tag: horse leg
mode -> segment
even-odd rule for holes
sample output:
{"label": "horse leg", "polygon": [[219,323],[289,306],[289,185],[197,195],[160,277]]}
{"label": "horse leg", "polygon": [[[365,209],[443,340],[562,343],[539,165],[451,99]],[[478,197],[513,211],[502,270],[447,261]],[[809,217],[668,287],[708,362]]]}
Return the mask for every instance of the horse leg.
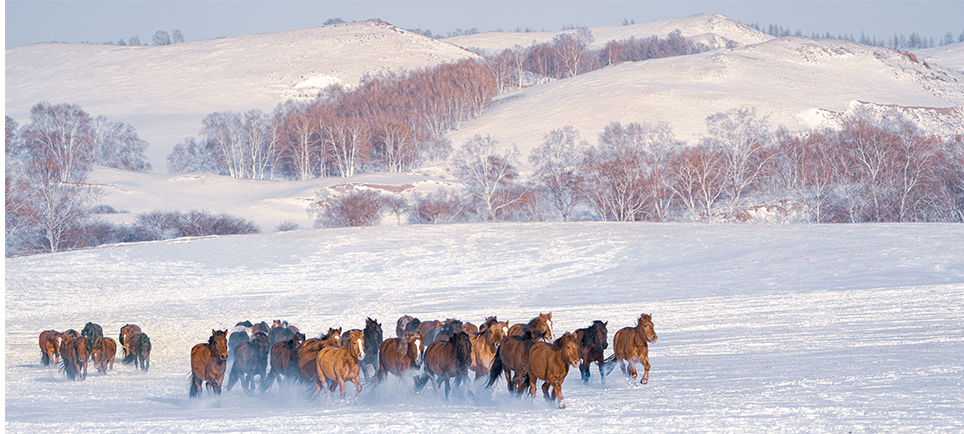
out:
{"label": "horse leg", "polygon": [[192,399],[199,396],[201,385],[201,379],[192,373],[191,386],[190,388],[189,395]]}
{"label": "horse leg", "polygon": [[602,385],[606,386],[605,385],[605,379],[604,364],[602,360],[599,360],[597,363],[601,380]]}
{"label": "horse leg", "polygon": [[643,377],[641,381],[641,384],[647,384],[648,382],[648,376],[650,369],[650,364],[647,356],[642,359],[642,362],[644,366],[644,373]]}
{"label": "horse leg", "polygon": [[[445,398],[448,399],[449,398],[450,386],[450,382],[448,377],[444,377],[444,383],[445,389],[444,387],[445,394]],[[440,379],[441,381],[441,376]]]}
{"label": "horse leg", "polygon": [[560,410],[561,409],[565,409],[566,407],[564,398],[562,392],[562,380],[557,384],[553,384],[553,394],[554,398],[558,400]]}
{"label": "horse leg", "polygon": [[589,363],[584,360],[580,362],[579,370],[580,369],[581,378],[585,384],[589,384],[590,374],[590,367]]}
{"label": "horse leg", "polygon": [[345,389],[345,379],[339,376],[337,379],[337,381],[341,397],[345,398],[346,394]]}
{"label": "horse leg", "polygon": [[552,395],[550,395],[550,393],[549,389],[551,385],[549,381],[545,381],[542,386],[542,389],[544,397],[547,401],[555,398],[555,392],[554,389]]}

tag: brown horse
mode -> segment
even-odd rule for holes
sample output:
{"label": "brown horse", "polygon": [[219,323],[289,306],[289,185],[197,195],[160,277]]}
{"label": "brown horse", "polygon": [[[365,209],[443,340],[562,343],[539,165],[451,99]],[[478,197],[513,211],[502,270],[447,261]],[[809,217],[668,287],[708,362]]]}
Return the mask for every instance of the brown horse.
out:
{"label": "brown horse", "polygon": [[299,349],[305,340],[304,335],[300,333],[297,333],[289,339],[282,342],[278,342],[271,347],[270,356],[270,371],[262,383],[262,391],[268,391],[277,377],[279,384],[283,379],[290,381],[300,377],[299,362]]}
{"label": "brown horse", "polygon": [[191,353],[192,381],[189,396],[193,398],[199,396],[203,381],[208,389],[212,389],[214,393],[220,395],[227,359],[227,330],[216,331],[212,329],[212,335],[207,343],[198,344],[193,347]]}
{"label": "brown horse", "polygon": [[247,342],[238,343],[234,350],[234,359],[230,373],[227,388],[229,392],[236,382],[240,380],[244,391],[246,392],[253,391],[254,381],[254,377],[258,377],[263,381],[266,375],[269,346],[268,336],[264,332],[259,332],[254,334],[253,338]]}
{"label": "brown horse", "polygon": [[116,341],[109,337],[101,337],[96,340],[90,351],[90,358],[100,374],[105,375],[108,369],[112,371],[117,349],[117,345]]}
{"label": "brown horse", "polygon": [[123,349],[122,355],[125,357],[130,353],[129,349],[130,343],[129,338],[134,335],[143,332],[139,326],[132,324],[127,324],[120,329],[118,342],[119,342]]}
{"label": "brown horse", "polygon": [[418,326],[417,331],[423,335],[423,340],[426,345],[429,345],[434,342],[437,334],[441,329],[443,322],[438,320],[433,320],[429,321],[424,321],[419,323]]}
{"label": "brown horse", "polygon": [[444,383],[445,387],[445,395],[447,399],[450,391],[450,377],[455,379],[455,387],[459,387],[463,381],[467,379],[467,370],[471,362],[471,354],[472,346],[468,335],[459,329],[448,341],[436,341],[426,347],[424,356],[425,376],[418,382],[422,385],[429,379],[434,380],[433,385],[437,387]]}
{"label": "brown horse", "polygon": [[475,333],[468,333],[472,344],[472,362],[469,368],[474,371],[476,380],[488,375],[493,363],[496,352],[507,334],[508,330],[508,326],[507,322],[499,322],[495,316],[487,318]]}
{"label": "brown horse", "polygon": [[63,336],[61,333],[54,330],[48,330],[41,332],[39,338],[39,343],[42,354],[42,362],[43,366],[49,366],[52,358],[54,364],[59,364],[60,346]]}
{"label": "brown horse", "polygon": [[317,356],[322,348],[334,346],[335,347],[340,346],[342,341],[341,332],[342,328],[334,329],[330,327],[328,333],[318,338],[307,339],[298,350],[298,362],[301,376],[301,380],[307,383],[314,383],[318,377],[317,362]]}
{"label": "brown horse", "polygon": [[529,351],[535,342],[542,339],[542,334],[537,330],[523,328],[523,334],[519,336],[506,336],[501,345],[497,351],[489,372],[489,378],[486,384],[486,388],[491,387],[503,372],[510,392],[522,392],[528,367]]}
{"label": "brown horse", "polygon": [[534,331],[539,331],[541,335],[541,339],[548,340],[554,339],[554,336],[552,332],[552,314],[550,311],[547,315],[541,313],[526,324],[515,324],[510,327],[508,331],[508,336],[522,336],[524,327]]}
{"label": "brown horse", "polygon": [[384,340],[379,349],[379,368],[376,374],[376,378],[379,383],[386,378],[389,372],[401,378],[408,372],[421,366],[423,357],[423,345],[421,333],[417,332],[410,333],[406,332],[402,338],[391,338]]}
{"label": "brown horse", "polygon": [[127,338],[128,352],[126,356],[122,359],[122,363],[126,365],[134,363],[136,368],[146,371],[149,369],[150,363],[151,341],[147,334],[143,333],[137,333]]}
{"label": "brown horse", "polygon": [[650,369],[650,365],[648,357],[648,343],[658,341],[651,315],[641,314],[635,327],[628,327],[618,330],[614,336],[614,355],[607,359],[607,363],[611,360],[619,360],[621,369],[635,381],[638,375],[634,364],[638,362],[643,364],[645,371],[640,384],[648,384],[648,376]]}
{"label": "brown horse", "polygon": [[605,385],[604,356],[603,352],[608,347],[607,338],[608,340],[607,322],[595,320],[591,326],[586,328],[576,330],[573,334],[574,339],[579,343],[579,350],[581,361],[579,369],[584,383],[588,384],[590,377],[590,364],[595,361],[598,367],[602,384]]}
{"label": "brown horse", "polygon": [[63,362],[61,369],[69,379],[73,380],[78,379],[82,380],[86,378],[89,353],[86,344],[86,338],[79,336],[68,336],[61,344],[60,352]]}
{"label": "brown horse", "polygon": [[365,356],[365,343],[363,333],[359,331],[350,331],[348,343],[340,347],[328,347],[321,349],[317,356],[316,365],[318,373],[312,398],[316,397],[324,386],[323,381],[327,379],[334,381],[329,390],[331,391],[337,383],[342,397],[345,397],[345,381],[356,383],[356,396],[362,392],[362,386],[359,374],[360,362]]}
{"label": "brown horse", "polygon": [[[544,342],[536,342],[532,347],[529,354],[528,381],[530,396],[535,396],[537,380],[544,380],[542,388],[544,396],[548,399],[557,400],[561,409],[566,408],[562,391],[562,384],[568,372],[570,366],[575,366],[580,359],[579,354],[579,345],[568,331],[551,345]],[[548,390],[551,385],[552,391],[551,397]]]}

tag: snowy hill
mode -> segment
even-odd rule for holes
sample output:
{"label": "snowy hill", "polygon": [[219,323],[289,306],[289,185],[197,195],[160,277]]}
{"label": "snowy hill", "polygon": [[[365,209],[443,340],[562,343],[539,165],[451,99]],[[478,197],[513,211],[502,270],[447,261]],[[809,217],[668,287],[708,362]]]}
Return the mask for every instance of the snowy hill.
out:
{"label": "snowy hill", "polygon": [[491,135],[505,145],[515,143],[525,157],[533,147],[541,144],[545,133],[569,124],[581,131],[583,138],[592,144],[610,121],[653,123],[665,121],[671,125],[678,138],[693,142],[705,131],[705,118],[714,113],[742,107],[756,107],[758,116],[768,116],[772,127],[785,126],[792,131],[824,125],[824,117],[816,115],[817,110],[846,111],[853,101],[919,107],[955,107],[964,105],[964,71],[924,64],[892,50],[867,46],[839,40],[821,40],[787,37],[734,49],[624,64],[502,95],[482,118],[465,123],[460,130],[448,134],[454,144],[462,144],[476,133]]}
{"label": "snowy hill", "polygon": [[396,28],[379,20],[339,24],[288,32],[199,41],[173,45],[128,47],[87,44],[34,44],[5,50],[5,113],[19,121],[28,120],[30,107],[41,101],[78,104],[88,113],[135,125],[141,138],[149,142],[148,158],[157,171],[164,171],[165,157],[176,143],[200,131],[202,117],[216,111],[244,111],[256,108],[269,112],[278,104],[290,98],[313,97],[320,89],[332,84],[354,85],[365,75],[386,71],[414,70],[477,56],[450,44]]}
{"label": "snowy hill", "polygon": [[[633,37],[640,39],[655,36],[663,38],[675,30],[680,30],[683,36],[711,48],[723,48],[730,42],[740,45],[748,45],[767,41],[774,38],[719,14],[698,14],[688,17],[648,22],[624,26],[590,27],[594,40],[589,48],[596,49],[602,48],[607,42],[615,40],[625,40]],[[443,40],[462,47],[482,50],[488,55],[497,54],[503,50],[516,46],[527,47],[535,43],[544,43],[550,41],[559,34],[575,34],[577,29],[557,32],[492,32],[452,37]]]}
{"label": "snowy hill", "polygon": [[923,60],[938,65],[959,70],[964,71],[964,42],[956,43],[945,46],[926,49],[916,50],[915,54]]}
{"label": "snowy hill", "polygon": [[[958,432],[963,425],[964,350],[964,226],[959,224],[735,225],[572,223],[384,226],[173,240],[5,260],[5,430],[12,432],[291,432],[322,427],[333,432],[479,432],[636,432],[643,428],[656,432]],[[360,328],[369,316],[381,322],[385,337],[393,337],[396,318],[408,314],[424,320],[458,318],[477,324],[491,314],[515,324],[551,310],[555,335],[590,325],[594,319],[608,321],[610,355],[613,335],[643,313],[652,313],[658,340],[648,346],[652,368],[647,386],[634,385],[616,368],[602,386],[595,366],[587,386],[573,367],[562,387],[569,407],[563,411],[540,399],[510,397],[503,381],[487,390],[478,381],[454,392],[451,399],[429,386],[418,394],[392,377],[379,387],[366,385],[358,398],[350,386],[347,400],[334,394],[309,401],[302,386],[293,385],[247,396],[238,386],[216,398],[188,399],[191,346],[242,320],[289,320],[312,338],[332,327]],[[41,367],[37,338],[42,330],[81,329],[87,321],[97,322],[113,338],[124,324],[137,323],[153,342],[151,369],[145,372],[117,363],[105,377],[90,368],[86,381],[69,381],[54,367]]]}

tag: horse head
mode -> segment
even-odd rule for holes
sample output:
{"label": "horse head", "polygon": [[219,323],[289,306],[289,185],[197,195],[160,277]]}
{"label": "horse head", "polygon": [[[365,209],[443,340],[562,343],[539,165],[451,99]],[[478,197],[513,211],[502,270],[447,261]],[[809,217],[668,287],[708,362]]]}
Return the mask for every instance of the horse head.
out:
{"label": "horse head", "polygon": [[550,312],[547,314],[539,314],[539,322],[537,326],[543,333],[544,338],[548,340],[553,340],[554,336],[552,329],[553,326],[552,321],[552,313]]}
{"label": "horse head", "polygon": [[654,343],[657,341],[658,337],[654,330],[654,325],[652,321],[652,314],[641,314],[637,325],[637,329],[643,336],[643,337],[647,342]]}
{"label": "horse head", "polygon": [[383,342],[383,333],[381,325],[375,320],[371,318],[366,318],[366,327],[364,331],[364,337],[367,342],[371,345],[378,346]]}
{"label": "horse head", "polygon": [[563,360],[571,366],[576,366],[580,359],[579,348],[579,344],[575,339],[571,333],[567,332],[565,334],[553,343],[553,347],[562,351]]}
{"label": "horse head", "polygon": [[415,366],[421,366],[423,354],[423,338],[421,332],[413,332],[405,334],[407,342],[405,350],[411,354],[415,361]]}
{"label": "horse head", "polygon": [[227,330],[218,331],[216,330],[212,330],[212,335],[209,339],[209,343],[211,346],[212,352],[219,360],[223,362],[227,360],[228,355],[227,334]]}
{"label": "horse head", "polygon": [[365,355],[365,345],[363,332],[354,330],[353,330],[348,333],[350,333],[349,338],[347,343],[349,346],[349,353],[354,357],[360,360],[364,359]]}

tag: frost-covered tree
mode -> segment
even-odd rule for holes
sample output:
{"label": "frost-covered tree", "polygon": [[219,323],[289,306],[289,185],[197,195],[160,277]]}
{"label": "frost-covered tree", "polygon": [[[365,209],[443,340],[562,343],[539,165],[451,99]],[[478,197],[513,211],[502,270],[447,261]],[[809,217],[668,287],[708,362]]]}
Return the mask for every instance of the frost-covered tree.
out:
{"label": "frost-covered tree", "polygon": [[129,45],[132,46],[140,46],[141,44],[141,42],[138,36],[134,35],[136,36],[131,36],[129,40]]}
{"label": "frost-covered tree", "polygon": [[455,163],[458,177],[466,183],[468,191],[472,196],[483,219],[488,220],[497,220],[502,210],[513,205],[523,198],[523,193],[513,189],[518,173],[513,164],[519,157],[519,152],[514,145],[510,148],[501,147],[498,141],[487,135],[476,134],[473,138],[466,142],[455,155]]}
{"label": "frost-covered tree", "polygon": [[185,42],[184,37],[182,33],[179,29],[175,29],[172,33],[171,38],[171,42],[174,44],[182,43]]}
{"label": "frost-covered tree", "polygon": [[158,30],[153,36],[152,41],[154,45],[170,45],[171,43],[170,35],[166,31]]}
{"label": "frost-covered tree", "polygon": [[529,162],[536,166],[536,170],[533,176],[562,217],[563,221],[568,221],[575,207],[581,200],[583,178],[580,172],[582,161],[583,150],[589,148],[588,142],[580,139],[579,131],[570,125],[545,133],[543,145],[534,149],[529,156]]}

